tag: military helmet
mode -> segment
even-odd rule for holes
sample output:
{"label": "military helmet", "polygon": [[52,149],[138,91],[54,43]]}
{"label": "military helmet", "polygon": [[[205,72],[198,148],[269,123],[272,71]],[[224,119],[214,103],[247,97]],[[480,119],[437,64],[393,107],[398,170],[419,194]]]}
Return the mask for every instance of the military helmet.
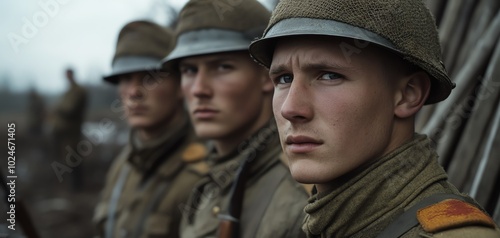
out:
{"label": "military helmet", "polygon": [[270,67],[274,50],[276,39],[289,36],[308,35],[320,35],[350,38],[369,42],[397,53],[405,60],[427,72],[431,78],[431,84],[430,95],[425,103],[430,104],[438,102],[447,98],[455,86],[450,80],[441,58],[441,50],[437,31],[434,19],[422,0],[335,0],[281,0],[274,11],[268,26],[261,39],[251,43],[250,52],[254,59],[265,66]]}
{"label": "military helmet", "polygon": [[177,43],[174,49],[163,61],[165,67],[176,70],[176,62],[182,58],[191,56],[236,51],[248,50],[251,41],[261,36],[268,23],[271,13],[262,4],[255,0],[233,0],[229,1],[209,0],[190,0],[182,9],[179,16],[179,23],[176,29]]}
{"label": "military helmet", "polygon": [[104,80],[114,84],[118,83],[118,76],[124,74],[152,70],[158,68],[160,62],[172,49],[175,43],[173,31],[154,23],[146,21],[135,21],[127,24],[123,27],[119,34],[115,54],[112,63],[112,73],[109,75],[104,77]]}

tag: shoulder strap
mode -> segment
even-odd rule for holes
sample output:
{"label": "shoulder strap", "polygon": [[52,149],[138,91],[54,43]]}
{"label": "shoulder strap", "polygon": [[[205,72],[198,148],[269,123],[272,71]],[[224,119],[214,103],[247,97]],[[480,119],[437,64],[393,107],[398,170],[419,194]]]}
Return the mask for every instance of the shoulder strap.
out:
{"label": "shoulder strap", "polygon": [[433,204],[438,203],[444,200],[449,199],[454,199],[462,201],[468,200],[463,196],[452,194],[436,194],[422,200],[409,209],[394,220],[376,237],[379,238],[393,238],[399,237],[411,229],[419,224],[419,222],[416,215],[418,210]]}
{"label": "shoulder strap", "polygon": [[417,213],[417,218],[423,230],[429,233],[436,233],[459,227],[476,226],[486,226],[495,229],[496,226],[492,218],[481,209],[472,204],[454,199],[448,199],[419,210]]}
{"label": "shoulder strap", "polygon": [[244,229],[244,234],[241,234],[243,238],[255,238],[261,221],[272,199],[274,194],[282,180],[286,177],[288,170],[282,166],[279,166],[279,164],[276,164],[278,167],[277,171],[273,171],[272,176],[273,179],[268,182],[265,187],[260,187],[257,191],[259,200],[251,201],[249,207],[253,210],[254,218],[250,220],[245,224]]}
{"label": "shoulder strap", "polygon": [[[134,235],[131,237],[140,237],[143,232],[146,220],[148,219],[155,210],[159,208],[161,202],[165,197],[169,191],[171,187],[173,180],[177,179],[177,175],[185,168],[186,164],[183,163],[175,172],[170,178],[162,178],[161,184],[155,189],[154,193],[151,198],[148,202],[148,204],[145,209],[140,216],[139,220],[136,224],[134,231]],[[142,191],[146,190],[146,187],[150,187],[153,181],[149,181],[148,185],[143,187]]]}
{"label": "shoulder strap", "polygon": [[134,236],[131,237],[140,237],[144,229],[145,222],[155,209],[157,209],[161,200],[167,193],[170,187],[170,182],[172,181],[163,181],[163,182],[155,191],[145,210],[142,213],[139,220],[136,225],[134,231]]}
{"label": "shoulder strap", "polygon": [[108,209],[108,220],[106,221],[105,230],[105,236],[106,238],[110,238],[114,237],[113,233],[115,228],[115,224],[116,209],[127,178],[130,171],[130,167],[126,164],[123,166],[115,186],[113,187],[111,196]]}

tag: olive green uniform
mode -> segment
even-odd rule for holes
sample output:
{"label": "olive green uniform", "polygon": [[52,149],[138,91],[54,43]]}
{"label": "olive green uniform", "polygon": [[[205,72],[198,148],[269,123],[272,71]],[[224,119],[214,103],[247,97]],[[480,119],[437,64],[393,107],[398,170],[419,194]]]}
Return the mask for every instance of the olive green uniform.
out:
{"label": "olive green uniform", "polygon": [[55,139],[57,154],[61,160],[65,158],[65,155],[69,152],[65,149],[68,146],[75,150],[81,136],[81,128],[85,114],[87,103],[87,91],[76,83],[72,83],[68,91],[64,93],[59,102],[55,107],[53,122],[53,131]]}
{"label": "olive green uniform", "polygon": [[[53,123],[53,131],[52,133],[54,145],[53,149],[54,155],[58,160],[63,161],[71,154],[71,151],[79,151],[78,144],[81,139],[81,130],[87,105],[87,92],[85,89],[74,82],[72,82],[68,91],[64,93],[64,94],[55,108]],[[84,181],[83,166],[75,167],[71,174],[71,187],[74,191],[82,188]]]}
{"label": "olive green uniform", "polygon": [[195,141],[194,133],[189,123],[185,120],[184,125],[174,128],[157,140],[141,143],[132,132],[129,144],[116,159],[112,166],[108,175],[106,184],[95,212],[94,221],[98,224],[99,232],[105,238],[109,228],[112,227],[112,237],[129,237],[140,238],[163,237],[178,237],[178,230],[181,214],[181,205],[185,203],[193,186],[207,170],[206,165],[202,160],[206,154],[199,143]]}
{"label": "olive green uniform", "polygon": [[[307,215],[303,227],[309,238],[318,237],[324,238],[329,237],[354,237],[364,238],[375,237],[391,223],[395,218],[418,202],[432,195],[445,193],[461,195],[456,188],[448,182],[446,173],[438,163],[435,151],[431,149],[429,139],[423,135],[416,135],[414,140],[404,145],[387,155],[359,168],[337,179],[333,190],[312,196],[309,200],[309,204],[305,208]],[[460,227],[451,228],[435,233],[429,233],[419,224],[400,237],[406,238],[429,237],[500,237],[499,230],[480,222],[476,224],[464,225]]]}
{"label": "olive green uniform", "polygon": [[187,238],[210,237],[216,237],[219,222],[218,215],[227,213],[230,196],[230,188],[235,179],[236,171],[243,161],[250,155],[251,163],[244,194],[240,225],[241,237],[275,238],[306,237],[300,228],[304,217],[303,208],[307,201],[308,196],[305,189],[292,178],[286,165],[281,162],[280,157],[282,153],[276,127],[274,123],[261,129],[250,138],[244,142],[232,153],[223,157],[218,157],[213,152],[209,158],[213,165],[209,173],[197,184],[189,201],[184,208],[184,213],[181,228],[181,237]]}

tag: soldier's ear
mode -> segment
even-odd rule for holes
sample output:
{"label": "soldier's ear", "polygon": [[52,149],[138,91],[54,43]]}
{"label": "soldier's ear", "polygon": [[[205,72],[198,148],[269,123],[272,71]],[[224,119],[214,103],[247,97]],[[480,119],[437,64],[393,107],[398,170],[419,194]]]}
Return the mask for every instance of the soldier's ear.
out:
{"label": "soldier's ear", "polygon": [[181,100],[183,100],[185,96],[184,93],[183,89],[182,91],[181,79],[180,75],[174,74],[170,77],[174,77],[175,81],[176,79],[177,84],[177,88],[178,98]]}
{"label": "soldier's ear", "polygon": [[417,71],[407,76],[403,77],[398,85],[394,112],[397,117],[402,118],[407,118],[413,116],[421,109],[428,97],[430,90],[431,83],[428,74],[423,71]]}
{"label": "soldier's ear", "polygon": [[270,93],[274,92],[274,85],[272,81],[269,76],[268,70],[266,68],[262,67],[261,74],[260,72],[262,83],[262,89],[264,93]]}

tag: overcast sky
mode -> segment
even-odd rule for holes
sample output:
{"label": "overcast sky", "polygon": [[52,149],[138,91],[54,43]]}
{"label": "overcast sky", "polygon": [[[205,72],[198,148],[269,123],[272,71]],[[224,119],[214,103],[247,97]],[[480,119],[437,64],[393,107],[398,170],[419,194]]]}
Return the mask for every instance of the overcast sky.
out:
{"label": "overcast sky", "polygon": [[141,19],[148,19],[165,25],[169,18],[165,4],[170,4],[177,9],[181,9],[187,0],[25,0],[21,1],[13,0],[2,0],[0,4],[0,64],[0,87],[9,86],[12,90],[21,91],[33,87],[44,93],[59,93],[67,87],[64,78],[64,69],[69,66],[74,67],[78,82],[97,84],[101,82],[101,76],[111,71],[110,65],[119,30],[129,21]]}

